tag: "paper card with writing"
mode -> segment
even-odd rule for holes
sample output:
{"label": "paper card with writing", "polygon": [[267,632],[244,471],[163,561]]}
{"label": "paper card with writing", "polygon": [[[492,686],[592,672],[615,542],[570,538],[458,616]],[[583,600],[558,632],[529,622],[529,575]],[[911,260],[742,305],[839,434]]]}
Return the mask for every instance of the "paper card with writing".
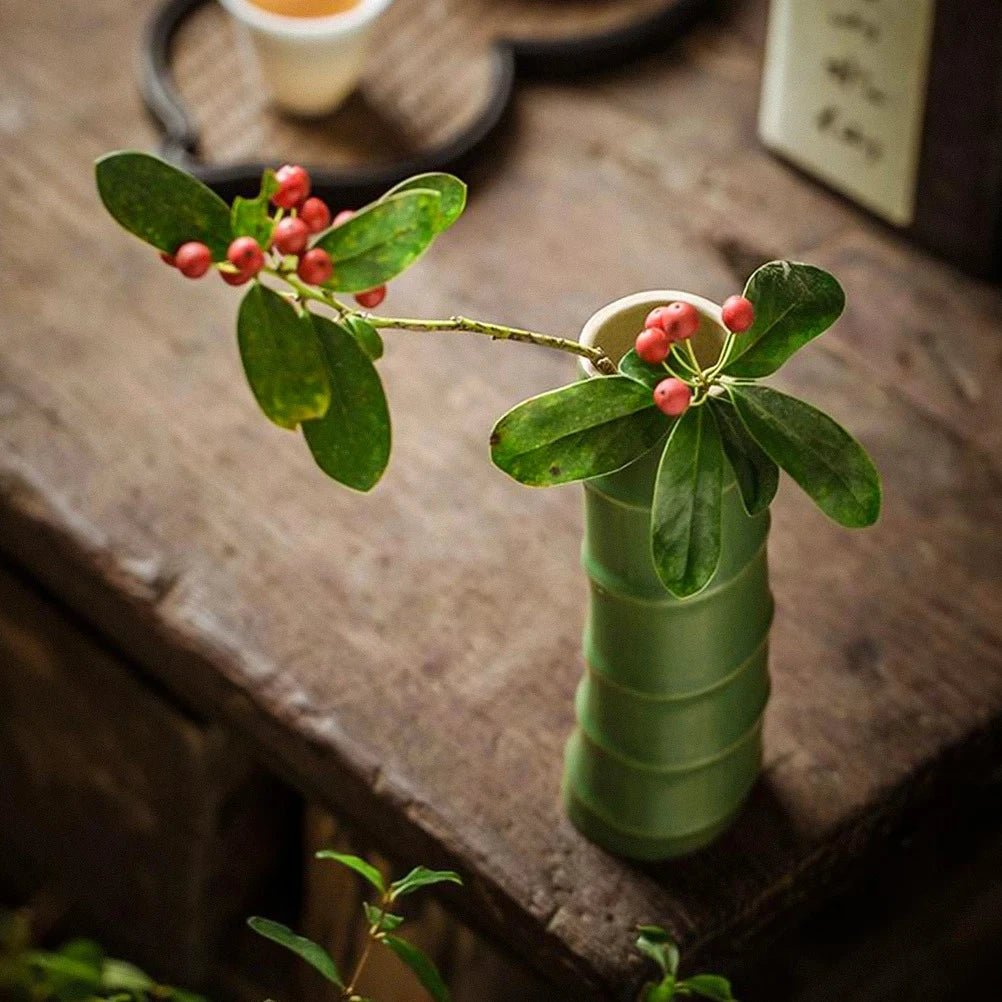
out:
{"label": "paper card with writing", "polygon": [[915,198],[935,0],[772,0],[759,127],[766,145],[896,225],[909,226],[915,215]]}

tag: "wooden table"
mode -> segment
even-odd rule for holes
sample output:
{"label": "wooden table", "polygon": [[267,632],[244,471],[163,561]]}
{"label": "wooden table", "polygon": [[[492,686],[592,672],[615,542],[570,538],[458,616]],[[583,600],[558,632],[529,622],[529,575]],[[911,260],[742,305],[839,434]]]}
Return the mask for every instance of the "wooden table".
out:
{"label": "wooden table", "polygon": [[236,297],[218,281],[187,284],[114,226],[98,207],[89,164],[106,149],[154,144],[134,90],[133,57],[146,7],[105,0],[57,5],[11,0],[0,15],[6,55],[0,73],[0,444],[0,549],[183,704],[225,725],[277,773],[342,815],[403,861],[455,865],[468,883],[449,900],[581,997],[628,997],[642,975],[630,945],[635,922],[667,923],[693,958],[710,963],[741,950],[889,850],[890,840],[998,766],[1002,731],[1002,371],[1002,294],[926,257],[764,153],[754,140],[763,5],[738,4],[669,53],[581,85],[526,85],[511,127],[462,222],[392,288],[389,305],[404,316],[467,313],[572,335],[598,306],[637,289],[679,286],[722,300],[762,260],[785,255],[827,266],[845,283],[850,307],[837,328],[791,364],[778,382],[829,409],[869,446],[886,480],[886,510],[876,530],[852,534],[830,525],[787,483],[777,499],[770,554],[777,605],[765,775],[738,826],[714,849],[691,861],[644,869],[611,858],[578,836],[561,815],[557,794],[563,741],[571,725],[585,590],[578,564],[580,491],[522,489],[489,466],[486,443],[493,420],[515,401],[573,376],[567,358],[465,336],[395,334],[383,365],[394,417],[395,454],[386,480],[367,498],[325,481],[298,440],[260,417],[241,374],[233,335]]}

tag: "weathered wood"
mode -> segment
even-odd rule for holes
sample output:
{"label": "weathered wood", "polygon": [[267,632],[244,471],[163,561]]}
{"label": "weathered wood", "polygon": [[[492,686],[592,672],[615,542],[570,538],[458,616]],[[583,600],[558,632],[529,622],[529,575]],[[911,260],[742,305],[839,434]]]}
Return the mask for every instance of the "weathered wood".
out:
{"label": "weathered wood", "polygon": [[0,13],[8,97],[0,146],[4,208],[0,372],[0,545],[191,703],[243,733],[274,768],[400,857],[462,869],[468,886],[446,896],[581,997],[631,993],[642,970],[629,945],[636,921],[668,923],[697,963],[756,946],[770,922],[823,897],[944,794],[998,761],[1002,726],[1002,515],[998,322],[1002,294],[930,261],[758,149],[754,135],[762,4],[742,5],[674,52],[583,88],[527,87],[502,170],[477,190],[467,216],[416,269],[394,284],[388,306],[403,314],[484,314],[571,335],[599,305],[635,289],[674,285],[723,299],[757,262],[782,253],[833,267],[846,283],[851,310],[835,331],[793,363],[780,383],[828,407],[869,445],[886,477],[886,512],[877,530],[854,535],[828,525],[786,484],[779,495],[771,553],[778,604],[765,777],[741,822],[719,846],[693,861],[645,870],[613,860],[580,838],[561,816],[557,796],[563,740],[571,725],[585,588],[576,563],[580,528],[577,490],[525,491],[489,467],[485,440],[495,417],[524,396],[572,377],[567,359],[461,336],[395,335],[383,364],[395,418],[395,455],[385,483],[364,498],[325,482],[296,437],[273,428],[256,413],[233,347],[234,297],[217,281],[187,285],[101,215],[86,162],[107,148],[151,143],[132,91],[129,59],[144,11],[105,0],[59,7],[12,0]]}

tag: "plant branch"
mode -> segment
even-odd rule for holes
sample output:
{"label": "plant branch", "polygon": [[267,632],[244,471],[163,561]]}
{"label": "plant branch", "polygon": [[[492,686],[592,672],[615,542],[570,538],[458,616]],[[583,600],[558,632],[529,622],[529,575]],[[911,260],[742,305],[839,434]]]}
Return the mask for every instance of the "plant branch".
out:
{"label": "plant branch", "polygon": [[373,946],[376,942],[382,920],[390,903],[388,896],[384,894],[380,900],[380,909],[376,921],[369,926],[366,943],[347,985],[343,990],[343,998],[350,1001],[355,995],[356,987],[370,955]]}

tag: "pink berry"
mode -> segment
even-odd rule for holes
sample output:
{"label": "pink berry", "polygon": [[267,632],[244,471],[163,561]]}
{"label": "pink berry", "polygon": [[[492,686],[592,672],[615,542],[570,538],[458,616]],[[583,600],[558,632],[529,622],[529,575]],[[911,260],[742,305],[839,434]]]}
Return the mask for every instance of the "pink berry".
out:
{"label": "pink berry", "polygon": [[657,407],[665,414],[671,417],[676,417],[684,413],[689,406],[692,396],[692,389],[681,380],[673,377],[662,380],[654,390],[654,400]]}
{"label": "pink berry", "polygon": [[298,254],[305,249],[310,235],[310,230],[307,224],[302,218],[292,217],[282,218],[274,227],[272,242],[275,248],[282,254]]}
{"label": "pink berry", "polygon": [[241,272],[231,272],[220,269],[219,273],[226,284],[233,286],[239,286],[245,284],[253,278],[253,274]]}
{"label": "pink berry", "polygon": [[272,203],[278,207],[289,210],[303,203],[309,195],[311,184],[308,173],[303,167],[296,165],[284,165],[276,173],[276,177],[279,187],[271,196]]}
{"label": "pink berry", "polygon": [[177,267],[176,263],[175,256],[167,253],[168,252],[161,252],[159,256],[164,263],[171,267]]}
{"label": "pink berry", "polygon": [[305,253],[301,258],[297,268],[297,275],[304,282],[310,285],[319,285],[329,280],[333,273],[333,263],[328,253],[321,248],[313,248]]}
{"label": "pink berry", "polygon": [[211,252],[205,244],[197,241],[191,241],[183,244],[179,247],[174,256],[175,264],[179,271],[188,278],[199,278],[207,272],[212,262]]}
{"label": "pink berry", "polygon": [[335,226],[341,225],[351,219],[356,213],[352,210],[345,209],[338,212],[334,217],[332,225]]}
{"label": "pink berry", "polygon": [[742,333],[751,328],[754,322],[754,306],[746,297],[735,295],[728,298],[724,303],[722,309],[722,319],[725,326],[734,333]]}
{"label": "pink berry", "polygon": [[667,306],[662,306],[652,309],[646,318],[644,325],[645,329],[659,329],[666,332],[670,316]]}
{"label": "pink berry", "polygon": [[243,236],[235,239],[230,245],[227,251],[227,259],[241,273],[250,276],[256,275],[261,269],[265,263],[263,251],[258,243],[253,237]]}
{"label": "pink berry", "polygon": [[638,356],[646,363],[653,365],[658,365],[665,361],[670,350],[670,344],[666,333],[659,327],[647,328],[638,335],[635,342],[635,349]]}
{"label": "pink berry", "polygon": [[356,294],[354,298],[359,305],[366,309],[373,309],[379,306],[385,298],[387,289],[385,284],[375,288],[362,292]]}
{"label": "pink berry", "polygon": [[317,197],[307,198],[299,210],[299,218],[303,220],[311,233],[321,232],[331,224],[331,215],[327,204],[321,199]]}
{"label": "pink berry", "polygon": [[675,302],[666,307],[666,318],[664,328],[670,342],[676,342],[690,338],[698,331],[701,320],[699,312],[691,304],[682,302]]}

